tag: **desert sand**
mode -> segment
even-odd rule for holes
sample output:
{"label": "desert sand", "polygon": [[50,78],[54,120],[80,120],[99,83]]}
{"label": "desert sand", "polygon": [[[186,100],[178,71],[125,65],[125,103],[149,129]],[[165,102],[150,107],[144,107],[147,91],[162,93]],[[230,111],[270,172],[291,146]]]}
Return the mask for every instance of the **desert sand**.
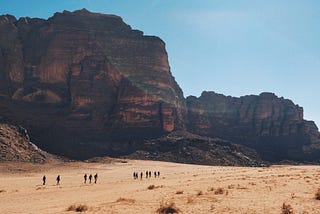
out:
{"label": "desert sand", "polygon": [[[85,213],[155,213],[162,203],[174,203],[181,213],[281,213],[283,202],[291,206],[294,213],[306,213],[313,214],[320,213],[320,200],[315,200],[315,194],[320,186],[320,166],[274,166],[262,168],[203,166],[151,161],[125,160],[127,161],[116,161],[109,163],[91,163],[77,162],[42,164],[0,163],[0,213],[74,213],[67,209],[73,205],[83,205],[89,209]],[[157,171],[161,172],[160,178],[154,178],[153,172],[151,178],[133,179],[133,172],[145,172],[146,170]],[[85,173],[99,175],[97,184],[83,184],[83,177]],[[55,179],[59,173],[61,177],[61,184],[57,187]],[[42,185],[42,175],[47,176],[47,185]]]}

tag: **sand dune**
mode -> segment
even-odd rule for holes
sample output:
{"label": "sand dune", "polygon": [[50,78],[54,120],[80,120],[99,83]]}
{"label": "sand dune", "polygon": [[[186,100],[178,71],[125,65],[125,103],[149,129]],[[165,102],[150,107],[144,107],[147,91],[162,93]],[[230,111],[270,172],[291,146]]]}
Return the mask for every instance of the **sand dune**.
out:
{"label": "sand dune", "polygon": [[[280,213],[283,203],[289,204],[295,213],[320,213],[320,200],[315,200],[315,194],[320,185],[320,166],[274,166],[267,168],[226,167],[190,165],[162,162],[129,160],[125,162],[99,163],[85,163],[81,162],[41,164],[37,165],[17,163],[0,163],[0,213],[74,213],[66,210],[72,205],[84,205],[88,208],[87,213],[155,213],[161,202],[166,203],[173,202],[181,213]],[[132,175],[134,171],[141,172],[157,170],[161,172],[160,178],[146,178],[134,180]],[[83,178],[84,173],[99,175],[97,184],[83,184]],[[55,179],[59,173],[61,177],[61,185],[57,187]],[[48,185],[42,186],[42,177],[45,173]]]}

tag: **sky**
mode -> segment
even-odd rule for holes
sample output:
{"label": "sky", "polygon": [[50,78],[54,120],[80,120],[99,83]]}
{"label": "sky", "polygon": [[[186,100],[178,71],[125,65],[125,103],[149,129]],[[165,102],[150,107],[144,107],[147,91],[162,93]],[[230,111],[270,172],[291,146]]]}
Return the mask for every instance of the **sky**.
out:
{"label": "sky", "polygon": [[196,1],[191,0],[0,0],[0,14],[11,14],[17,17],[33,17],[48,18],[56,12],[69,11],[85,8],[90,11],[121,16],[125,22],[133,28],[143,31],[145,35],[154,35],[160,37],[166,44],[171,71],[186,96],[192,95],[199,96],[202,91],[212,91],[236,97],[264,92],[273,92],[278,96],[293,100],[293,102],[304,108],[304,117],[309,120],[313,120],[320,125],[320,60],[320,1],[314,0],[203,0]]}

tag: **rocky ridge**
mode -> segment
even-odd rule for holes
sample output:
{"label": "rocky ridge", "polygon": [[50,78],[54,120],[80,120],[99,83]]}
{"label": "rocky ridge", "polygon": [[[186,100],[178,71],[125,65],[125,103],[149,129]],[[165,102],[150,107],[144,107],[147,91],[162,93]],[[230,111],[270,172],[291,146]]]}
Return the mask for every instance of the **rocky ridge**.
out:
{"label": "rocky ridge", "polygon": [[199,98],[191,96],[187,98],[188,114],[188,131],[205,136],[223,138],[235,143],[241,144],[256,149],[263,158],[274,161],[278,161],[284,159],[305,160],[312,159],[316,154],[316,149],[312,155],[309,148],[320,144],[318,128],[313,121],[307,121],[303,119],[303,109],[290,100],[278,97],[272,93],[262,93],[258,96],[256,95],[244,96],[239,98],[226,96],[212,92],[203,92]]}

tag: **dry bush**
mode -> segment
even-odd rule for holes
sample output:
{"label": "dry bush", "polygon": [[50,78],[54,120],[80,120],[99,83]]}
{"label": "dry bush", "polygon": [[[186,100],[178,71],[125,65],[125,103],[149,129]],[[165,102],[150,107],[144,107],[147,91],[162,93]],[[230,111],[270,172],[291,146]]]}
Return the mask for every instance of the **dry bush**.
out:
{"label": "dry bush", "polygon": [[67,211],[84,212],[88,210],[88,207],[85,205],[79,204],[81,205],[72,205],[68,207]]}
{"label": "dry bush", "polygon": [[202,191],[198,191],[197,196],[199,196],[203,195],[203,192]]}
{"label": "dry bush", "polygon": [[320,200],[320,189],[318,189],[315,195],[315,199],[318,200]]}
{"label": "dry bush", "polygon": [[220,194],[224,194],[224,189],[220,187],[214,191],[214,194],[217,194],[215,195]]}
{"label": "dry bush", "polygon": [[1,188],[0,193],[5,193],[7,191],[3,189],[2,190]]}
{"label": "dry bush", "polygon": [[157,209],[157,213],[162,214],[168,214],[179,213],[180,211],[180,209],[176,207],[174,202],[169,202],[171,203],[165,202],[167,203],[161,202],[160,204],[160,208]]}
{"label": "dry bush", "polygon": [[177,191],[176,194],[183,194],[184,191]]}
{"label": "dry bush", "polygon": [[284,203],[283,202],[282,209],[282,214],[293,214],[293,209],[292,209],[291,205]]}
{"label": "dry bush", "polygon": [[231,184],[232,185],[228,185],[228,189],[234,189],[235,187],[235,185]]}
{"label": "dry bush", "polygon": [[211,187],[207,190],[210,191],[214,191],[214,189],[215,188]]}
{"label": "dry bush", "polygon": [[149,185],[147,189],[151,190],[156,188],[156,186],[154,185]]}
{"label": "dry bush", "polygon": [[129,199],[120,197],[120,198],[115,201],[118,202],[122,202],[131,203],[135,203],[135,200],[133,199]]}

